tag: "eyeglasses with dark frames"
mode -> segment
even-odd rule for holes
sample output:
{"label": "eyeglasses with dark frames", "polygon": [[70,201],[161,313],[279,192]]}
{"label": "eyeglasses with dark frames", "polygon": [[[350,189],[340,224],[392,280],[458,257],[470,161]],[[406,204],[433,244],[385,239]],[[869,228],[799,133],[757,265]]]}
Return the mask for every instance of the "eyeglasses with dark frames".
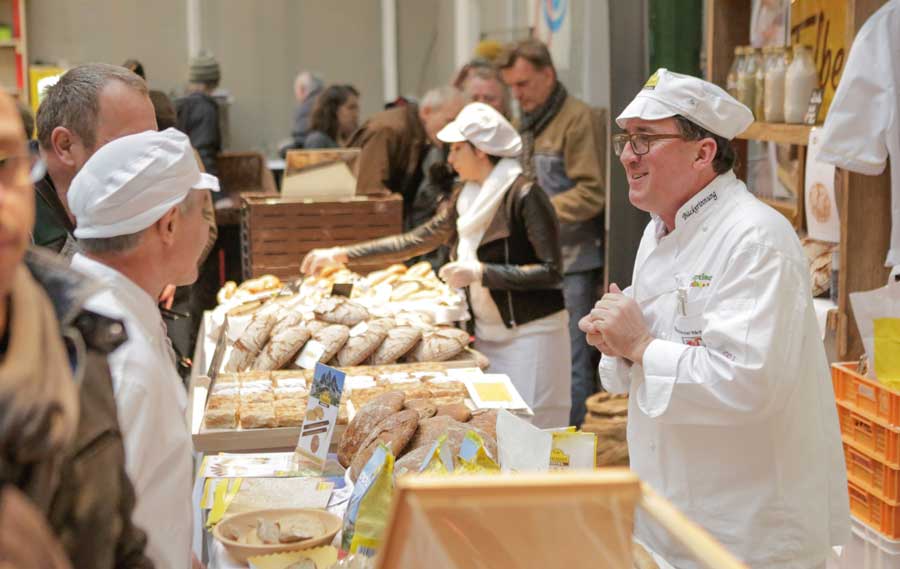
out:
{"label": "eyeglasses with dark frames", "polygon": [[616,156],[621,156],[626,144],[631,144],[632,152],[639,156],[647,154],[650,149],[650,143],[657,140],[670,139],[684,139],[684,136],[679,134],[653,134],[637,133],[633,134],[625,133],[619,133],[612,136],[614,152]]}

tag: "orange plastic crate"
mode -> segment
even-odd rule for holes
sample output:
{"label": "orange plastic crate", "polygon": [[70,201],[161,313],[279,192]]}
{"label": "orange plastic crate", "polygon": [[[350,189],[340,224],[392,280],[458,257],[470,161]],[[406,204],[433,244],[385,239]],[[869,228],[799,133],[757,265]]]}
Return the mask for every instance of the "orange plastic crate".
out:
{"label": "orange plastic crate", "polygon": [[900,538],[900,505],[883,500],[873,493],[868,491],[859,485],[849,480],[848,487],[851,513],[858,519],[890,539]]}
{"label": "orange plastic crate", "polygon": [[832,364],[832,377],[836,400],[850,405],[858,412],[870,418],[878,419],[892,425],[900,427],[900,391],[890,389],[877,381],[866,377],[856,372],[856,362]]}
{"label": "orange plastic crate", "polygon": [[870,456],[864,451],[853,446],[853,444],[845,441],[843,445],[848,478],[876,494],[880,498],[889,502],[900,502],[900,470],[891,468],[874,457]]}
{"label": "orange plastic crate", "polygon": [[844,439],[853,442],[854,446],[861,449],[891,468],[900,469],[900,430],[860,414],[855,408],[838,401],[837,407],[841,431]]}

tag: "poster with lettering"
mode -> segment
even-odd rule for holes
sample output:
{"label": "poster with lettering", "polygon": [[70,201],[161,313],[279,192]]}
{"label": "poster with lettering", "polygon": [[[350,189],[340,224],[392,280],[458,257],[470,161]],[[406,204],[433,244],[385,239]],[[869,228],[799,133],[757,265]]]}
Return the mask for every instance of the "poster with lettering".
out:
{"label": "poster with lettering", "polygon": [[573,4],[571,0],[531,0],[530,23],[534,37],[546,43],[551,53],[555,68],[563,70],[570,69],[570,63],[572,16]]}
{"label": "poster with lettering", "polygon": [[307,408],[295,454],[298,469],[301,473],[317,476],[322,474],[337,420],[345,377],[345,373],[335,368],[317,362],[315,368],[313,380],[308,399]]}
{"label": "poster with lettering", "polygon": [[793,0],[790,7],[790,24],[789,41],[791,45],[807,45],[812,47],[820,86],[824,92],[822,105],[819,111],[818,122],[823,123],[838,84],[850,47],[846,24],[849,3],[845,0]]}

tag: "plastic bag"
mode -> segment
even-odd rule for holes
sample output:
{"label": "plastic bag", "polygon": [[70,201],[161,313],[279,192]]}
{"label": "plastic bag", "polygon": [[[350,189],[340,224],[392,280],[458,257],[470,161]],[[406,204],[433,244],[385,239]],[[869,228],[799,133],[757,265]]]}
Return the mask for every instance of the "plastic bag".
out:
{"label": "plastic bag", "polygon": [[342,542],[342,548],[351,554],[356,553],[371,557],[377,553],[388,519],[393,491],[393,478],[394,458],[388,447],[382,444],[377,448],[357,479],[344,519]]}
{"label": "plastic bag", "polygon": [[464,474],[467,473],[484,473],[499,472],[501,467],[491,458],[484,447],[484,442],[480,436],[474,431],[469,431],[466,435],[460,448],[459,455],[459,460],[455,472]]}
{"label": "plastic bag", "polygon": [[550,470],[587,469],[594,469],[596,466],[597,444],[598,439],[595,433],[577,432],[573,429],[552,433],[553,440],[549,466]]}
{"label": "plastic bag", "polygon": [[900,317],[900,282],[891,282],[887,286],[864,292],[853,293],[849,295],[856,321],[869,363],[869,374],[885,385],[892,388],[900,388],[900,337],[897,322]]}
{"label": "plastic bag", "polygon": [[427,457],[423,462],[418,472],[421,474],[439,474],[437,475],[452,473],[454,469],[453,457],[450,448],[446,445],[447,435],[441,435],[432,446]]}

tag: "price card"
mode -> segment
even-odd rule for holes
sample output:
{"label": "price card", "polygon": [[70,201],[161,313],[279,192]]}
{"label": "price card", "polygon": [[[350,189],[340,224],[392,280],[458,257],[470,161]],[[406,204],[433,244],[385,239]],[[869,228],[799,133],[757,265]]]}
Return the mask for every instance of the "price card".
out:
{"label": "price card", "polygon": [[317,362],[308,400],[307,408],[296,450],[298,470],[307,475],[319,476],[323,472],[338,416],[340,404],[346,373]]}
{"label": "price card", "polygon": [[331,292],[331,296],[340,296],[350,298],[353,288],[353,284],[349,283],[335,283],[332,287]]}
{"label": "price card", "polygon": [[315,368],[319,360],[326,350],[326,346],[323,344],[315,340],[309,340],[305,345],[296,359],[295,364],[303,369],[311,369]]}
{"label": "price card", "polygon": [[359,336],[363,334],[369,330],[368,325],[365,321],[361,321],[350,329],[349,334],[350,337],[354,337]]}

